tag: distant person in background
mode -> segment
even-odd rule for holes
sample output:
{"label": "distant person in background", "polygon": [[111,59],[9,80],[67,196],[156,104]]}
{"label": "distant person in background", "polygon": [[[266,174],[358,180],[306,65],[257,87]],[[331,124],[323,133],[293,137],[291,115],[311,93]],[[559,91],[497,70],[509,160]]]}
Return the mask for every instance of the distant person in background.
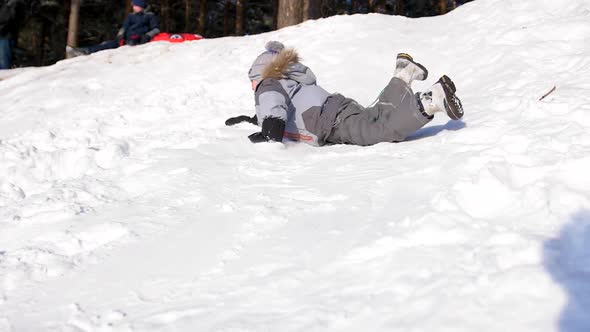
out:
{"label": "distant person in background", "polygon": [[75,48],[68,46],[66,48],[66,53],[69,58],[81,55],[85,55],[108,49],[114,49],[120,46],[125,45],[135,46],[149,42],[152,38],[160,32],[159,25],[159,21],[156,15],[148,11],[146,0],[132,0],[132,4],[133,12],[128,15],[117,35],[115,40],[106,41],[100,44],[84,48]]}
{"label": "distant person in background", "polygon": [[26,2],[23,0],[0,0],[0,69],[9,69],[12,67],[13,59],[13,49],[16,43],[18,33],[20,25],[23,23],[25,16],[25,12]]}
{"label": "distant person in background", "polygon": [[261,126],[261,131],[250,135],[249,139],[253,143],[274,141],[281,142],[285,139],[305,142],[317,146],[328,144],[350,144],[364,146],[385,142],[399,142],[431,121],[437,112],[446,113],[452,120],[459,120],[463,115],[463,109],[454,84],[445,74],[428,91],[414,93],[410,87],[414,80],[425,80],[429,74],[426,68],[414,61],[410,55],[403,53],[397,55],[393,77],[372,106],[365,108],[353,100],[337,93],[330,93],[316,84],[316,77],[310,69],[299,62],[299,57],[293,49],[285,49],[282,43],[274,41],[266,44],[266,50],[255,59],[248,73],[255,95],[256,115],[251,118],[246,115],[228,119],[225,125],[232,125],[244,121],[250,122]]}

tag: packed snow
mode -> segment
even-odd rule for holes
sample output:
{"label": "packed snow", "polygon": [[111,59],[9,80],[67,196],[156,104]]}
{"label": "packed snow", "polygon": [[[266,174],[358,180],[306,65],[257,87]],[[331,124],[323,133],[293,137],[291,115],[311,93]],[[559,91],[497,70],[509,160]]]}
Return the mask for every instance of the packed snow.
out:
{"label": "packed snow", "polygon": [[[0,331],[558,331],[573,332],[590,331],[590,4],[585,0],[476,0],[440,17],[413,19],[375,14],[331,17],[260,35],[174,44],[163,42],[102,52],[61,62],[49,67],[0,71]],[[249,123],[226,128],[224,119],[241,114],[254,115],[253,96],[246,73],[251,63],[270,39],[295,47],[326,89],[370,105],[391,77],[396,53],[407,52],[430,70],[429,80],[413,84],[421,92],[445,73],[455,81],[466,112],[463,121],[452,121],[442,114],[404,143],[384,143],[368,147],[337,145],[318,148],[301,143],[251,144],[246,136],[259,129]]]}

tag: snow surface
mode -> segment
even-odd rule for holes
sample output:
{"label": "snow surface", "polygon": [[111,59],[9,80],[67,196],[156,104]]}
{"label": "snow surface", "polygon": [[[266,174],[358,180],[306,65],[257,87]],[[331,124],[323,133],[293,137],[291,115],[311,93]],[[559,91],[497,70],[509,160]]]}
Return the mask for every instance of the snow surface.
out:
{"label": "snow surface", "polygon": [[[477,0],[441,17],[413,19],[372,14],[332,17],[257,36],[213,39],[181,44],[158,43],[97,53],[49,66],[0,72],[0,331],[590,331],[590,11],[589,0]],[[301,143],[252,145],[245,136],[257,130],[253,125],[223,126],[226,117],[253,113],[253,98],[246,72],[268,40],[280,40],[297,49],[325,88],[369,105],[392,76],[395,53],[408,52],[431,71],[428,81],[414,84],[421,91],[445,73],[455,80],[466,111],[465,121],[451,121],[442,114],[406,142],[363,147],[340,145],[317,148]],[[539,98],[556,85],[556,90],[540,102]]]}

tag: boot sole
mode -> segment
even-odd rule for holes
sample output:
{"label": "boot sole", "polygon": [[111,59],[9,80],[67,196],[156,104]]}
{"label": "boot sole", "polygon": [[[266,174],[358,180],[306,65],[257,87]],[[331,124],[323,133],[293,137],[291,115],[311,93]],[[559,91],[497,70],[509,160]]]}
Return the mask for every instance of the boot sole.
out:
{"label": "boot sole", "polygon": [[428,77],[428,70],[422,65],[421,64],[414,61],[412,56],[406,53],[400,53],[397,55],[397,59],[404,59],[414,64],[422,70],[424,71],[424,78],[418,79],[421,80],[426,80]]}
{"label": "boot sole", "polygon": [[447,75],[443,75],[442,78],[441,76],[437,82],[442,84],[443,85],[448,85],[452,92],[454,93],[456,92],[456,88],[454,83]]}
{"label": "boot sole", "polygon": [[462,118],[464,114],[463,106],[459,98],[455,95],[456,89],[454,84],[448,76],[444,75],[436,83],[440,83],[443,88],[445,94],[445,98],[444,102],[445,110],[447,114],[450,118],[454,120],[458,120]]}

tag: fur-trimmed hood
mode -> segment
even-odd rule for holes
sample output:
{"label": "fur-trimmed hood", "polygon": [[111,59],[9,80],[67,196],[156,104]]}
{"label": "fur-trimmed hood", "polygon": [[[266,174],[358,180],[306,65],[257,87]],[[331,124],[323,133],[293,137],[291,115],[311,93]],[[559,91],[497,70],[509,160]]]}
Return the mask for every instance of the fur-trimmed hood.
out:
{"label": "fur-trimmed hood", "polygon": [[297,52],[292,48],[287,48],[281,50],[264,69],[262,73],[262,79],[270,78],[279,79],[290,79],[302,84],[316,84],[316,78],[312,71],[307,67],[299,62],[300,58]]}

